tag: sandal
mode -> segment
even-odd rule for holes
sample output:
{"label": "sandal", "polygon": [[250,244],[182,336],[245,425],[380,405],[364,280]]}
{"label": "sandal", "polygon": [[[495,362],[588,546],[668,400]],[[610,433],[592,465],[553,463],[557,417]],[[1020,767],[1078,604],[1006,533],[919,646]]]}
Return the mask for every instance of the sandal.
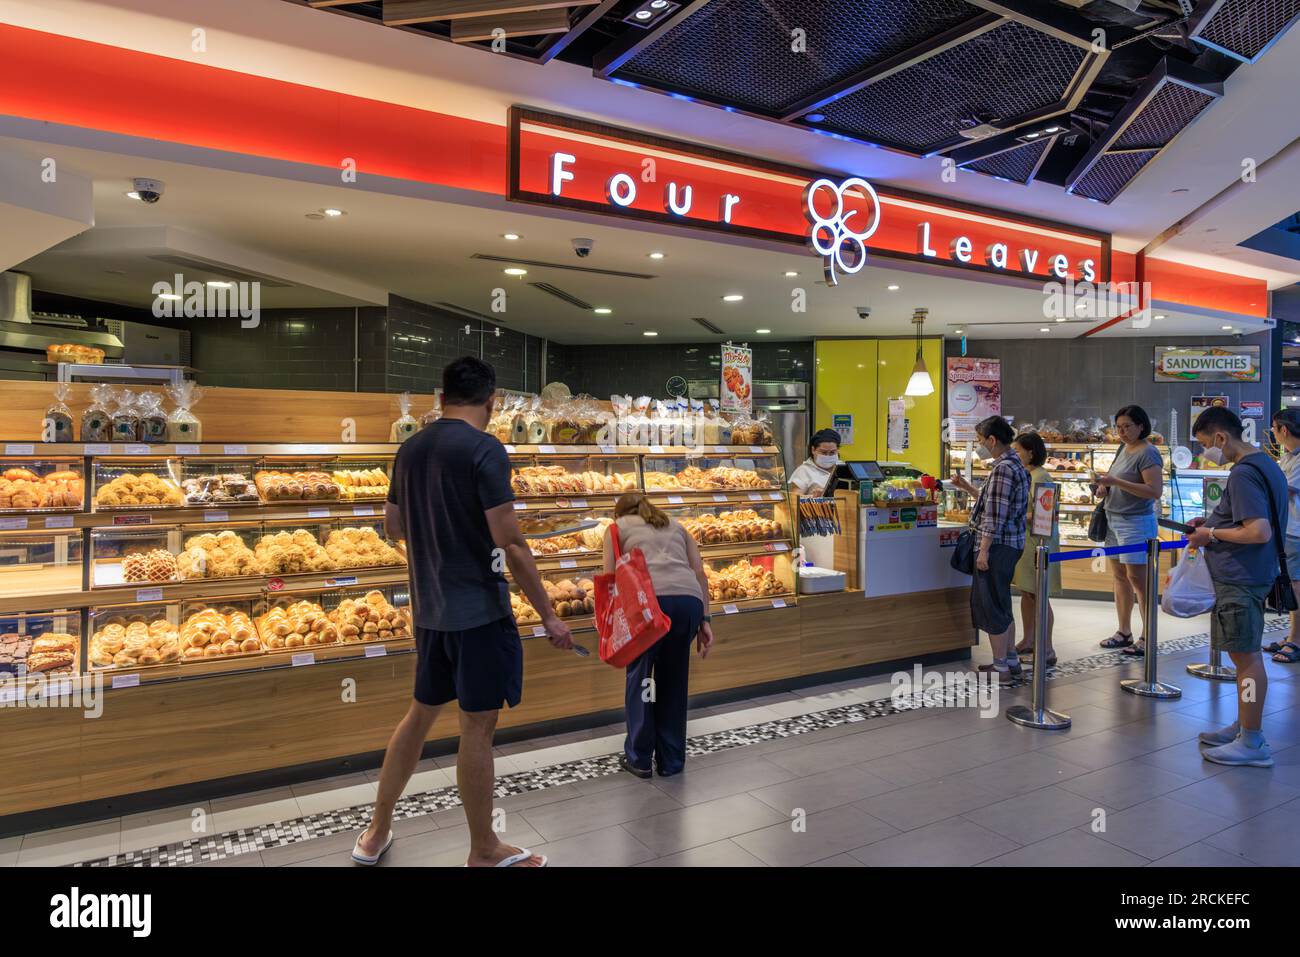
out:
{"label": "sandal", "polygon": [[1130,647],[1135,643],[1131,634],[1125,635],[1117,630],[1112,636],[1100,642],[1101,647],[1107,649],[1117,649]]}
{"label": "sandal", "polygon": [[391,830],[387,834],[386,840],[379,850],[373,854],[369,854],[361,850],[360,842],[365,833],[364,829],[355,842],[351,857],[355,863],[365,866],[376,866],[391,847],[394,841],[394,836]]}
{"label": "sandal", "polygon": [[1285,645],[1294,644],[1291,641],[1283,642],[1274,641],[1262,647],[1262,651],[1266,653],[1275,653],[1281,651]]}
{"label": "sandal", "polygon": [[1288,641],[1280,644],[1272,657],[1273,661],[1281,663],[1295,663],[1300,662],[1300,646],[1294,642]]}
{"label": "sandal", "polygon": [[1144,640],[1139,640],[1130,646],[1122,649],[1122,654],[1132,658],[1143,658],[1145,653],[1144,644]]}

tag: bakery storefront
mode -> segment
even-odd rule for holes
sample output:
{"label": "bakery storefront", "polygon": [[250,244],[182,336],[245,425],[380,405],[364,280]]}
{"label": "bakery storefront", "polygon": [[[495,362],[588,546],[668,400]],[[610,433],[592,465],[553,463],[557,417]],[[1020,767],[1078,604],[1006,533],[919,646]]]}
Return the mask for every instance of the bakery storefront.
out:
{"label": "bakery storefront", "polygon": [[[35,294],[20,260],[5,289],[31,320],[20,334],[6,321],[0,394],[0,746],[0,831],[78,820],[377,765],[388,736],[409,701],[414,661],[403,544],[385,539],[382,510],[397,445],[440,413],[434,389],[400,388],[397,376],[369,379],[360,355],[373,321],[392,372],[400,354],[436,371],[444,360],[420,334],[420,310],[402,300],[339,320],[349,388],[312,389],[226,384],[246,359],[198,348],[193,362],[138,361],[135,324],[79,322],[29,302],[61,302],[59,276],[38,268]],[[517,510],[556,610],[594,651],[593,590],[603,533],[619,493],[640,488],[682,522],[703,548],[718,647],[691,670],[693,695],[751,694],[797,681],[966,658],[974,642],[965,581],[947,566],[963,504],[936,486],[962,445],[945,434],[948,325],[927,328],[922,315],[912,334],[810,336],[784,349],[804,348],[802,426],[763,392],[754,336],[709,342],[704,369],[668,367],[686,388],[604,387],[598,360],[556,337],[524,336],[526,353],[489,426],[510,453]],[[518,107],[499,126],[329,94],[368,133],[366,173],[490,198],[495,212],[688,234],[797,256],[832,289],[886,265],[960,284],[973,297],[1010,280],[1029,296],[1046,281],[1130,282],[1143,265],[1112,251],[1108,236],[683,143]],[[500,717],[503,736],[617,721],[624,692],[622,672],[549,646],[536,611],[512,584],[512,609],[525,640],[525,699]],[[287,83],[249,76],[225,95],[246,98],[259,158],[309,164],[323,159],[290,151],[276,129]],[[10,102],[5,112],[133,137],[166,125],[165,102],[127,120],[92,103],[76,115],[45,116],[49,104]],[[813,429],[841,429],[843,474],[815,495],[787,486]],[[455,348],[492,358],[501,332],[487,312],[467,320]],[[187,298],[210,299],[218,280],[162,294],[177,307],[157,328],[183,327]],[[195,123],[188,145],[229,148],[228,131]],[[457,729],[450,711],[435,726],[429,747],[445,750]],[[167,65],[191,76],[200,106],[209,67]],[[566,359],[575,389],[546,388]],[[616,348],[631,355],[651,347],[636,333]],[[930,389],[911,388],[918,361]],[[295,87],[299,110],[318,92]],[[239,326],[241,314],[201,321]]]}

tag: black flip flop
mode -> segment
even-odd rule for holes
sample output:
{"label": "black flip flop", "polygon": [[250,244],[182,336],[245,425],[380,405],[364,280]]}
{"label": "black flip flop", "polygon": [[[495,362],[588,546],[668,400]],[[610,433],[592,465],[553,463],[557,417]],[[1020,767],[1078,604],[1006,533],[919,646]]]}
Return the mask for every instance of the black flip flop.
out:
{"label": "black flip flop", "polygon": [[1131,633],[1127,638],[1118,638],[1119,632],[1100,642],[1100,647],[1110,650],[1121,649],[1131,647],[1134,643]]}
{"label": "black flip flop", "polygon": [[1292,664],[1300,662],[1300,646],[1293,642],[1288,641],[1280,644],[1273,655],[1272,660],[1279,663],[1287,663]]}
{"label": "black flip flop", "polygon": [[1136,643],[1132,643],[1131,645],[1123,648],[1121,653],[1132,658],[1142,658],[1145,654],[1145,648],[1139,648]]}
{"label": "black flip flop", "polygon": [[1262,651],[1266,653],[1275,653],[1280,651],[1284,645],[1292,643],[1288,642],[1278,642],[1274,641],[1262,647]]}

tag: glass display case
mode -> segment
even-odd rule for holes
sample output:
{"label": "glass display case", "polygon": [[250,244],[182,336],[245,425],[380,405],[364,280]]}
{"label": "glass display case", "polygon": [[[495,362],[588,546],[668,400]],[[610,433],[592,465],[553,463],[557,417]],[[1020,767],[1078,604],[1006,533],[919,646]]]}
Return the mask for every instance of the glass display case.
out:
{"label": "glass display case", "polygon": [[624,454],[569,454],[515,453],[510,456],[512,468],[511,482],[515,495],[521,498],[564,495],[615,495],[640,487],[636,456]]}
{"label": "glass display case", "polygon": [[[594,614],[594,576],[601,572],[601,562],[599,558],[582,560],[572,559],[555,561],[556,567],[540,567],[542,583],[554,612],[573,626],[574,620],[591,618]],[[510,585],[511,611],[524,636],[535,633],[541,624],[541,616],[514,581]]]}
{"label": "glass display case", "polygon": [[151,510],[184,506],[185,500],[180,484],[182,472],[182,460],[175,457],[134,456],[130,458],[95,458],[93,468],[93,504],[95,511]]}
{"label": "glass display case", "polygon": [[535,557],[582,556],[601,553],[605,533],[611,521],[609,508],[557,509],[538,510],[519,514],[518,523]]}
{"label": "glass display case", "polygon": [[259,466],[255,457],[184,457],[180,472],[184,504],[189,506],[208,507],[254,506],[262,503],[253,478]]}
{"label": "glass display case", "polygon": [[775,489],[783,488],[785,480],[783,464],[779,453],[715,453],[698,455],[680,451],[666,454],[651,453],[644,456],[643,463],[645,490],[650,491],[709,491]]}
{"label": "glass display case", "polygon": [[383,502],[389,493],[392,456],[338,456],[331,465],[331,476],[340,489],[340,500],[350,502]]}
{"label": "glass display case", "polygon": [[43,457],[18,459],[0,459],[0,515],[16,515],[47,512],[78,511],[84,507],[84,473],[82,460],[73,458]]}
{"label": "glass display case", "polygon": [[89,615],[87,665],[91,672],[144,668],[177,663],[181,657],[180,634],[180,607],[175,604],[149,604],[92,608]]}
{"label": "glass display case", "polygon": [[794,570],[790,555],[777,554],[773,555],[748,555],[738,558],[704,556],[705,572],[709,585],[711,603],[729,604],[756,599],[772,599],[793,596],[795,589]]}
{"label": "glass display case", "polygon": [[328,502],[342,499],[342,488],[333,476],[333,460],[307,457],[265,456],[252,476],[264,503]]}
{"label": "glass display case", "polygon": [[83,539],[80,531],[30,532],[23,531],[0,535],[0,596],[19,596],[75,592],[82,588],[83,572]]}
{"label": "glass display case", "polygon": [[738,501],[725,503],[668,505],[666,509],[702,547],[788,541],[791,536],[791,531],[788,506],[783,502],[765,502],[751,503]]}
{"label": "glass display case", "polygon": [[125,585],[161,585],[179,580],[176,555],[180,544],[180,529],[174,526],[115,527],[93,529],[90,534],[91,550],[90,583],[92,588],[119,587]]}
{"label": "glass display case", "polygon": [[72,675],[80,672],[81,618],[78,612],[60,610],[0,616],[0,679],[12,680],[26,676],[51,676]]}

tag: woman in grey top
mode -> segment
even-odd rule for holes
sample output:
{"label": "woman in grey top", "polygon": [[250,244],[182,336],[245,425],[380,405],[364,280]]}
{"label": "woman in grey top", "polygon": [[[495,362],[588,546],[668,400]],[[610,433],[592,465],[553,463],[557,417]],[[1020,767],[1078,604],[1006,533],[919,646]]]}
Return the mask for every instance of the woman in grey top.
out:
{"label": "woman in grey top", "polygon": [[[1123,442],[1108,473],[1097,477],[1097,494],[1104,497],[1108,529],[1105,545],[1109,547],[1143,543],[1158,536],[1156,507],[1163,491],[1163,461],[1159,452],[1148,440],[1152,428],[1149,416],[1140,406],[1131,405],[1120,408],[1113,420]],[[1141,656],[1144,652],[1144,639],[1134,642],[1131,629],[1131,617],[1135,603],[1144,622],[1146,613],[1146,553],[1123,554],[1110,562],[1118,623],[1117,632],[1100,643],[1104,649],[1123,649],[1126,654]]]}

